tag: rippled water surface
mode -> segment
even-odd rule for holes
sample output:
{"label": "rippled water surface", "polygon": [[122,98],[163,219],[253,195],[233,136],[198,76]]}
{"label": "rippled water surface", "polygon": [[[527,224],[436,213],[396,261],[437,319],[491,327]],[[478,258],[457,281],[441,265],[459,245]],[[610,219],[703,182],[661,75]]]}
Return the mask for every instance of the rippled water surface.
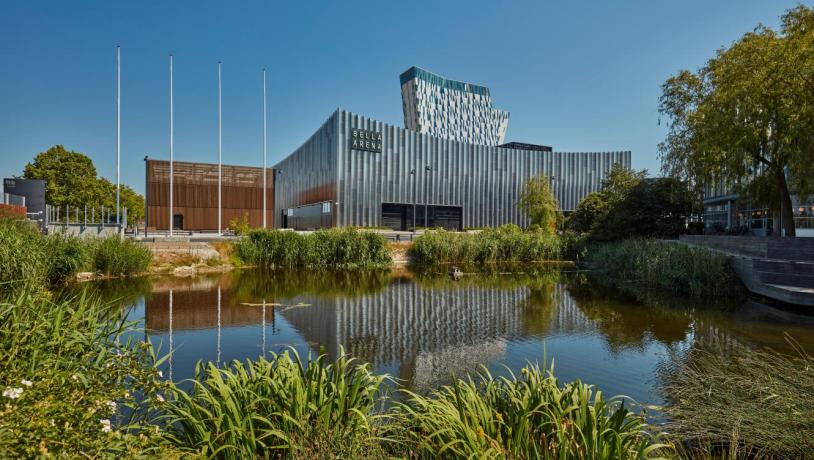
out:
{"label": "rippled water surface", "polygon": [[528,361],[553,364],[560,380],[580,379],[596,385],[607,394],[623,394],[646,404],[662,404],[658,369],[691,347],[715,344],[724,350],[744,350],[764,346],[788,350],[783,333],[791,334],[808,352],[814,351],[814,317],[791,313],[751,301],[728,307],[691,308],[680,300],[642,302],[594,287],[583,274],[547,270],[530,274],[467,275],[458,282],[441,275],[417,275],[406,271],[378,272],[247,271],[187,278],[150,278],[102,282],[91,286],[110,299],[120,299],[131,318],[141,321],[150,340],[173,353],[164,372],[176,380],[192,377],[196,362],[204,360],[223,362],[254,357],[291,346],[305,354],[322,350],[335,357],[341,349],[372,364],[377,371],[389,373],[410,389],[425,391],[484,366],[497,373],[518,372]]}

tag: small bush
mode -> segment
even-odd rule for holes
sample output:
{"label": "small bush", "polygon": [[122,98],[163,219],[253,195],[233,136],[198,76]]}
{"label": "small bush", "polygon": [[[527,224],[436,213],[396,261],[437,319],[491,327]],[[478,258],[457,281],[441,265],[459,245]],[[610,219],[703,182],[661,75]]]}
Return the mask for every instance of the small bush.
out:
{"label": "small bush", "polygon": [[558,458],[635,459],[653,457],[658,449],[664,448],[648,430],[644,418],[634,414],[618,399],[606,400],[600,392],[578,381],[560,385],[551,372],[545,372],[536,366],[527,366],[521,378],[495,378],[485,371],[476,379],[458,380],[433,392],[427,397],[408,392],[409,398],[405,403],[397,403],[392,411],[389,439],[407,447],[415,458]]}
{"label": "small bush", "polygon": [[154,366],[158,364],[149,345],[127,339],[126,332],[133,331],[134,323],[124,323],[115,315],[119,310],[83,293],[56,301],[49,300],[37,286],[28,285],[8,301],[0,302],[0,391],[0,458],[128,458],[172,455],[172,449],[145,417],[144,406],[135,397],[142,394],[149,402],[163,385]]}
{"label": "small bush", "polygon": [[496,229],[488,229],[475,233],[461,233],[439,230],[428,232],[416,239],[412,249],[412,254],[416,263],[420,265],[431,265],[447,263],[462,264],[472,264],[502,262],[537,262],[555,260],[560,260],[562,247],[559,236],[532,230],[523,231],[515,225],[507,225]]}
{"label": "small bush", "polygon": [[[172,397],[163,408],[167,414],[167,425],[171,430],[168,437],[178,446],[197,451],[203,455],[237,459],[282,456],[300,456],[313,451],[332,451],[331,459],[342,453],[354,457],[354,446],[371,446],[374,435],[374,407],[387,377],[372,374],[366,366],[344,356],[329,364],[323,355],[304,364],[294,350],[244,363],[236,361],[228,368],[219,368],[212,363],[198,368],[189,393],[175,387]],[[325,439],[332,439],[326,446]]]}
{"label": "small bush", "polygon": [[118,236],[113,235],[100,240],[97,244],[93,263],[95,270],[108,275],[121,276],[134,275],[143,272],[148,268],[152,258],[152,253],[147,247],[131,239],[122,239]]}
{"label": "small bush", "polygon": [[230,220],[229,227],[236,236],[245,235],[251,230],[248,213],[244,213],[242,217],[238,218],[236,217]]}
{"label": "small bush", "polygon": [[362,267],[366,268],[385,267],[392,263],[385,239],[378,233],[357,230],[352,228],[319,230],[309,234],[301,234],[289,231],[271,230],[252,230],[247,236],[236,243],[235,249],[240,260],[244,263],[267,267],[295,267],[299,266],[316,267]]}

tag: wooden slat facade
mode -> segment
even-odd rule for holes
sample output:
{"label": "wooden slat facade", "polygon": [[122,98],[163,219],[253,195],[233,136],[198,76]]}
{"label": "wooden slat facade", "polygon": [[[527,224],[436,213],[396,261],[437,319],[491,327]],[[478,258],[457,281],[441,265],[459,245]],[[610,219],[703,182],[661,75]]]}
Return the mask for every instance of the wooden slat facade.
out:
{"label": "wooden slat facade", "polygon": [[[173,166],[173,214],[183,216],[183,224],[181,230],[202,230],[217,231],[218,215],[218,164],[184,162],[174,161]],[[222,225],[225,230],[233,218],[240,218],[248,213],[250,226],[255,227],[262,227],[263,183],[263,170],[259,167],[222,165]],[[169,162],[164,160],[155,160],[147,159],[146,164],[146,183],[147,225],[149,229],[167,230],[169,218]],[[266,168],[267,180],[267,228],[274,228],[274,198],[275,174],[273,169]]]}

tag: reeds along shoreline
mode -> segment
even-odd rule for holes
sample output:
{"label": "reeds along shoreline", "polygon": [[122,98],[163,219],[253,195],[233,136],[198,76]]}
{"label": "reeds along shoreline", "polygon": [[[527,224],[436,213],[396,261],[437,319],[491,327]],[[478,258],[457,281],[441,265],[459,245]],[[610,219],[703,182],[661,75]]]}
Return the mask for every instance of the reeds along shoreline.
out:
{"label": "reeds along shoreline", "polygon": [[18,291],[25,283],[44,287],[58,285],[63,283],[81,271],[90,271],[112,276],[127,276],[142,273],[148,268],[152,258],[150,250],[144,246],[130,239],[121,239],[117,236],[98,239],[73,236],[62,234],[42,235],[35,226],[21,219],[2,218],[0,222],[0,293]]}
{"label": "reeds along shoreline", "polygon": [[656,289],[680,296],[719,298],[731,296],[743,292],[738,278],[728,261],[727,256],[702,248],[690,247],[682,244],[652,240],[631,239],[619,242],[593,245],[587,250],[586,263],[598,276],[592,277],[603,284],[622,289]]}
{"label": "reeds along shoreline", "polygon": [[276,230],[253,230],[235,243],[235,254],[242,263],[271,268],[296,267],[374,268],[388,267],[393,263],[384,237],[378,233],[350,228],[320,230],[307,234]]}

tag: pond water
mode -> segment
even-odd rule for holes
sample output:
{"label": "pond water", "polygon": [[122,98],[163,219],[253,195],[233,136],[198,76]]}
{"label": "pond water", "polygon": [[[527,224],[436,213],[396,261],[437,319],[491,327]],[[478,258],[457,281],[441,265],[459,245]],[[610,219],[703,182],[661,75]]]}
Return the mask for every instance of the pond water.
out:
{"label": "pond water", "polygon": [[527,362],[552,363],[560,381],[578,379],[594,384],[607,394],[628,396],[643,404],[662,404],[663,398],[659,390],[659,369],[692,347],[714,344],[724,350],[748,350],[756,346],[789,349],[783,333],[791,334],[807,351],[814,351],[814,317],[791,313],[751,301],[728,307],[708,305],[692,308],[680,301],[641,301],[597,287],[583,274],[553,269],[523,274],[468,274],[457,282],[442,274],[430,275],[403,271],[383,272],[243,271],[187,278],[161,277],[106,281],[87,285],[109,299],[119,299],[131,319],[139,320],[150,340],[173,353],[163,372],[175,381],[192,377],[196,363],[201,360],[227,363],[293,347],[303,355],[324,351],[334,358],[343,350],[371,364],[377,372],[388,372],[403,386],[422,393],[485,366],[495,373],[518,372]]}

